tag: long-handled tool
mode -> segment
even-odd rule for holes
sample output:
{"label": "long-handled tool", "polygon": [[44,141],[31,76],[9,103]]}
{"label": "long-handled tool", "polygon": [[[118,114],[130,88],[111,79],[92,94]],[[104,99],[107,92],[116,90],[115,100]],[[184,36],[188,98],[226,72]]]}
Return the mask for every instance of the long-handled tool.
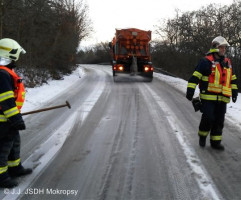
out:
{"label": "long-handled tool", "polygon": [[22,112],[22,116],[25,115],[37,113],[50,110],[59,108],[63,107],[67,107],[66,106],[70,109],[71,109],[71,107],[68,101],[66,101],[66,104],[62,105],[55,106],[47,108],[36,110],[23,113]]}

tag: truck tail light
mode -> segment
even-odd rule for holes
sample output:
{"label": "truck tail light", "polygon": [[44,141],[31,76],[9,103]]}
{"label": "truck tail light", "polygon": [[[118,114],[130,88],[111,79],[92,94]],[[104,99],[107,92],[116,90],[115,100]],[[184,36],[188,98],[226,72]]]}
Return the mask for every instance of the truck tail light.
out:
{"label": "truck tail light", "polygon": [[144,65],[144,71],[146,72],[153,71],[153,67],[149,65]]}
{"label": "truck tail light", "polygon": [[124,71],[124,66],[121,64],[117,64],[113,66],[113,70],[116,71]]}
{"label": "truck tail light", "polygon": [[119,65],[118,68],[119,71],[123,71],[124,69],[125,68],[121,65]]}

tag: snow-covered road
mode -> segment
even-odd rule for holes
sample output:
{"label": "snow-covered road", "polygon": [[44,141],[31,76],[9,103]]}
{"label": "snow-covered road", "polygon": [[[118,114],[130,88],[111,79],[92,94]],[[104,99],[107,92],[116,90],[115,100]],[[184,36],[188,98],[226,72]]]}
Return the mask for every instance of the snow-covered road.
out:
{"label": "snow-covered road", "polygon": [[[22,159],[25,165],[29,165],[35,168],[33,174],[21,179],[19,187],[6,191],[0,190],[0,199],[6,194],[5,199],[79,199],[83,200],[116,199],[156,200],[165,199],[237,199],[241,196],[240,168],[241,148],[240,123],[238,118],[234,118],[231,112],[240,110],[239,103],[232,106],[227,116],[224,132],[224,144],[226,148],[225,152],[217,152],[208,146],[202,150],[198,145],[197,131],[201,113],[195,113],[190,103],[185,98],[184,92],[186,85],[185,81],[157,74],[151,83],[144,82],[141,77],[118,77],[117,82],[113,82],[110,66],[86,65],[77,70],[69,83],[59,87],[67,88],[56,95],[57,90],[56,85],[52,87],[52,93],[45,89],[48,100],[42,100],[41,89],[37,98],[29,98],[24,111],[46,105],[50,106],[61,104],[68,99],[73,109],[62,108],[58,110],[32,115],[25,118],[28,129],[22,132]],[[28,91],[30,95],[35,89]]]}

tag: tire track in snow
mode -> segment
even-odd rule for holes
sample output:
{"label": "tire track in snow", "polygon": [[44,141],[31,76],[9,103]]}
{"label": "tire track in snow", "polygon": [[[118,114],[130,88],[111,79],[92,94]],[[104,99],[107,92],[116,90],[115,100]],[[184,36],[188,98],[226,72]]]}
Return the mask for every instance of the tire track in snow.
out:
{"label": "tire track in snow", "polygon": [[140,100],[140,92],[138,87],[135,87],[138,89],[135,89],[135,108],[136,112],[133,119],[132,118],[133,123],[134,133],[131,145],[130,154],[128,164],[127,173],[124,184],[124,192],[123,190],[121,199],[132,199],[133,194],[133,184],[134,174],[136,169],[135,168],[137,152],[137,145],[139,137],[138,132],[139,134],[139,122],[140,116],[139,118]]}
{"label": "tire track in snow", "polygon": [[[108,191],[110,186],[111,181],[112,173],[115,167],[114,166],[118,157],[117,156],[117,155],[120,151],[122,145],[121,144],[123,139],[123,135],[125,132],[124,130],[126,126],[127,120],[127,118],[124,118],[125,120],[121,121],[120,120],[119,126],[116,132],[116,134],[113,140],[113,143],[109,160],[107,164],[105,172],[102,178],[102,187],[101,187],[98,195],[98,199],[101,200],[105,200],[107,196]],[[122,115],[126,113],[125,111],[128,106],[125,106],[123,110]],[[120,119],[124,119],[123,118],[122,116]]]}
{"label": "tire track in snow", "polygon": [[[129,112],[132,105],[139,101],[139,91],[138,89],[134,91],[135,95],[129,97],[122,102],[123,106],[122,107],[120,119],[117,130],[114,137],[113,142],[111,149],[109,159],[106,165],[105,173],[103,174],[101,187],[98,193],[98,199],[103,200],[108,199],[109,191],[111,186],[112,176],[116,168],[116,164],[121,156],[117,155],[117,154],[121,153],[121,149],[123,148],[123,142],[125,135],[128,131],[132,130],[131,132],[135,132],[131,141],[130,154],[128,160],[128,166],[125,174],[122,178],[123,180],[123,184],[120,188],[124,187],[121,195],[126,195],[131,196],[132,190],[132,186],[133,176],[135,168],[134,165],[136,157],[136,148],[138,137],[136,130],[137,122],[137,118],[136,113]],[[132,121],[135,121],[135,123],[129,127],[128,125],[130,117]],[[125,197],[120,199],[130,199]],[[130,128],[126,131],[127,126]],[[128,115],[133,115],[135,116],[130,116]],[[140,105],[138,104],[137,108]]]}
{"label": "tire track in snow", "polygon": [[[186,172],[179,167],[188,167],[184,161],[182,160],[186,157],[179,153],[179,150],[175,136],[173,138],[172,134],[173,130],[166,119],[166,116],[171,114],[167,112],[160,111],[159,107],[155,99],[149,97],[153,96],[142,84],[142,93],[151,117],[151,119],[156,130],[155,137],[157,140],[157,149],[161,152],[156,154],[157,158],[157,162],[159,163],[159,167],[165,169],[159,174],[159,178],[163,178],[162,172],[166,174],[164,176],[166,181],[166,185],[168,185],[168,191],[170,192],[170,196],[166,199],[190,200],[194,199],[200,199],[200,190],[195,188],[191,188],[195,182],[190,176],[190,171]],[[166,188],[163,184],[161,188]],[[179,156],[182,156],[181,161]]]}
{"label": "tire track in snow", "polygon": [[175,116],[175,114],[166,102],[165,103],[157,93],[153,91],[148,84],[145,84],[145,88],[148,90],[159,106],[164,112],[165,113],[167,113],[166,117],[169,124],[173,130],[173,132],[177,138],[179,143],[182,148],[187,159],[187,162],[195,175],[195,179],[197,182],[202,193],[202,196],[206,199],[218,200],[223,199],[220,193],[211,178],[195,152],[195,151],[191,146],[183,133],[182,128],[179,127],[177,122],[179,121]]}

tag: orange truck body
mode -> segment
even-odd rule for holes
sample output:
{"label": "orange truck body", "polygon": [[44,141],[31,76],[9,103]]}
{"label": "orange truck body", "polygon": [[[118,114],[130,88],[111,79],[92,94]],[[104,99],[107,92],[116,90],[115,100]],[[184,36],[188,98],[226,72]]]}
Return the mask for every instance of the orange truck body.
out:
{"label": "orange truck body", "polygon": [[133,73],[133,62],[137,64],[136,65],[134,73],[146,76],[152,78],[153,74],[153,67],[151,62],[150,47],[151,35],[151,31],[146,31],[134,28],[130,28],[126,29],[116,29],[115,37],[113,38],[112,42],[109,43],[111,56],[112,57],[112,61],[113,77],[118,73]]}

